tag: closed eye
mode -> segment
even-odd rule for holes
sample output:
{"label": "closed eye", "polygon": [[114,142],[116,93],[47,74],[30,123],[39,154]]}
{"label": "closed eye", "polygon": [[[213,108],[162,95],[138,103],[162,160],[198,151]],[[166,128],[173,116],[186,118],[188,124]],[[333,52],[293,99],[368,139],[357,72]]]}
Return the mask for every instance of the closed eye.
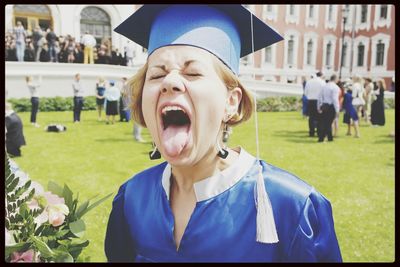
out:
{"label": "closed eye", "polygon": [[165,77],[165,75],[163,74],[161,75],[155,75],[151,76],[149,80],[154,80],[159,79],[163,77]]}

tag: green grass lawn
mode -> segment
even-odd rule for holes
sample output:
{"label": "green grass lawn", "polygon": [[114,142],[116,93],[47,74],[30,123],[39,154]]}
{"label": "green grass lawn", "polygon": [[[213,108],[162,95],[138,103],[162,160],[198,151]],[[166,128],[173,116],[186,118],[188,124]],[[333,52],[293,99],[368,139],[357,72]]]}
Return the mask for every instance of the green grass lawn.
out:
{"label": "green grass lawn", "polygon": [[[374,128],[361,124],[361,139],[345,136],[346,131],[344,123],[340,123],[339,136],[331,143],[317,143],[315,138],[308,137],[308,122],[297,112],[259,113],[260,150],[261,158],[298,176],[313,186],[329,199],[333,207],[335,226],[344,262],[394,262],[394,156],[394,140],[387,135],[394,130],[394,110],[386,110],[386,126]],[[14,160],[30,177],[46,186],[50,179],[60,184],[67,183],[74,193],[78,192],[82,200],[98,195],[103,196],[111,192],[116,193],[120,185],[134,174],[162,161],[149,161],[148,153],[151,149],[150,136],[147,129],[143,129],[143,137],[149,143],[138,143],[134,141],[132,133],[134,126],[130,123],[117,123],[111,126],[97,120],[96,111],[87,111],[82,113],[82,123],[72,124],[72,112],[42,112],[37,115],[41,128],[32,127],[29,122],[29,113],[19,113],[24,123],[24,132],[27,144],[22,150],[23,156]],[[102,262],[106,260],[103,249],[105,232],[112,201],[112,197],[103,203],[84,217],[87,225],[86,235],[90,242],[89,247],[84,251],[83,256],[89,256],[92,262]],[[229,146],[240,145],[255,156],[255,144],[254,121],[252,120],[235,128]],[[65,133],[48,133],[43,130],[44,126],[51,123],[60,123],[68,127]]]}

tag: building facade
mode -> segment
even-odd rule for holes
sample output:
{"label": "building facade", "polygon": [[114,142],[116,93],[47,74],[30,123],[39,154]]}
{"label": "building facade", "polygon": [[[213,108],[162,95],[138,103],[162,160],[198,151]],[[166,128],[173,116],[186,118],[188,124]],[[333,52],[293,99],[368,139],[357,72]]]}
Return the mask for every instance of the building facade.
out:
{"label": "building facade", "polygon": [[[255,65],[258,78],[272,81],[291,82],[300,83],[303,76],[307,78],[317,70],[321,70],[327,79],[332,73],[341,74],[342,79],[356,75],[363,77],[384,78],[388,87],[395,75],[395,5],[246,5],[250,10],[284,37],[284,41],[260,51],[252,58],[243,58],[243,64],[248,66]],[[346,12],[345,26],[343,17]]]}
{"label": "building facade", "polygon": [[[321,70],[327,77],[333,73],[340,74],[343,79],[355,75],[374,78],[383,77],[389,87],[395,72],[395,5],[244,5],[283,36],[284,40],[243,59],[241,63],[241,72],[243,77],[255,75],[255,79],[287,83],[300,83],[303,77],[307,78],[317,70]],[[130,43],[127,39],[112,31],[116,26],[134,12],[141,5],[6,5],[5,24],[7,30],[12,30],[17,20],[21,21],[26,29],[30,32],[37,24],[44,29],[51,27],[57,35],[65,36],[69,34],[79,40],[86,30],[91,32],[99,42],[104,38],[110,38],[112,45],[122,51]],[[135,54],[134,65],[142,65],[146,59],[146,53],[144,49],[135,44]],[[345,26],[343,21],[344,8],[349,9]]]}

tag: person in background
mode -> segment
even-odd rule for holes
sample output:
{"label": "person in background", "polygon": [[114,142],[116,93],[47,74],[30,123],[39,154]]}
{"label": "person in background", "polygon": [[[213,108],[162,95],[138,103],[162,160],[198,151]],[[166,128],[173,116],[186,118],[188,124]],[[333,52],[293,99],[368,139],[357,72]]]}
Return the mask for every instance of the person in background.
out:
{"label": "person in background", "polygon": [[302,85],[303,89],[302,102],[302,112],[303,118],[309,117],[308,116],[308,100],[306,96],[305,95],[305,90],[306,82],[307,82],[305,77],[302,77]]}
{"label": "person in background", "polygon": [[122,85],[120,89],[119,111],[120,118],[120,122],[126,121],[124,122],[129,122],[130,118],[129,109],[129,105],[130,101],[129,96],[130,96],[129,92],[129,88],[127,85],[127,79],[128,78],[124,77],[122,79]]}
{"label": "person in background", "polygon": [[81,44],[85,45],[84,46],[84,64],[94,64],[94,58],[93,54],[94,54],[93,48],[95,47],[97,42],[95,38],[88,32],[90,31],[86,31],[84,35],[81,40]]}
{"label": "person in background", "polygon": [[376,84],[376,86],[372,92],[374,101],[372,102],[371,107],[371,122],[372,126],[376,127],[377,126],[384,126],[385,124],[384,98],[384,94],[386,89],[386,85],[384,79],[379,79]]}
{"label": "person in background", "polygon": [[41,52],[40,53],[39,61],[42,62],[48,62],[50,61],[50,57],[47,41],[44,40],[44,41]]}
{"label": "person in background", "polygon": [[35,60],[35,52],[33,44],[31,38],[27,38],[26,41],[26,46],[24,54],[24,61],[27,62],[34,62]]}
{"label": "person in background", "polygon": [[74,108],[73,119],[74,123],[78,123],[80,122],[82,107],[83,109],[84,99],[84,89],[80,79],[80,75],[78,72],[75,76],[74,82],[72,83],[74,98]]}
{"label": "person in background", "polygon": [[79,63],[83,64],[84,62],[84,55],[82,51],[82,48],[80,43],[76,42],[75,49],[75,54],[74,52],[75,58],[74,63]]}
{"label": "person in background", "polygon": [[36,26],[32,34],[32,37],[35,54],[35,61],[37,62],[39,61],[40,53],[40,52],[42,48],[43,40],[42,42],[43,35],[42,31],[40,27],[41,26]]}
{"label": "person in background", "polygon": [[337,137],[339,132],[339,118],[340,112],[342,109],[344,93],[343,82],[339,81],[338,80],[337,85],[339,89],[338,95],[339,107],[339,112],[336,113],[332,125],[332,133],[333,137]]}
{"label": "person in background", "polygon": [[319,128],[318,131],[318,142],[323,142],[325,137],[327,136],[328,141],[333,141],[332,129],[332,125],[333,121],[337,115],[340,111],[339,106],[339,93],[340,89],[337,85],[338,79],[335,74],[330,77],[329,82],[324,86],[323,86],[319,95],[317,104],[320,115],[320,119],[318,123]]}
{"label": "person in background", "polygon": [[33,126],[38,127],[40,126],[37,122],[37,113],[39,109],[39,101],[38,92],[37,88],[41,86],[41,76],[39,76],[39,78],[38,82],[34,82],[32,76],[26,76],[26,81],[31,97],[31,106],[32,104],[31,110],[31,114],[30,121]]}
{"label": "person in background", "polygon": [[346,93],[344,95],[343,104],[343,108],[345,112],[343,118],[343,123],[347,124],[347,131],[346,135],[351,137],[351,125],[354,125],[355,135],[356,138],[360,138],[359,123],[359,118],[356,110],[352,104],[353,97],[352,94],[352,86],[350,83],[346,83],[348,84],[345,84]]}
{"label": "person in background", "polygon": [[111,79],[109,82],[110,87],[106,89],[104,96],[105,96],[106,102],[106,124],[110,124],[110,115],[111,117],[111,123],[114,124],[115,122],[115,116],[118,115],[118,102],[120,98],[120,90],[115,86],[115,82]]}
{"label": "person in background", "polygon": [[371,97],[374,86],[371,78],[367,77],[365,79],[364,98],[365,103],[364,108],[364,118],[366,123],[368,124],[370,123],[371,109],[371,103],[372,99]]}
{"label": "person in background", "polygon": [[17,60],[21,62],[22,62],[24,61],[25,43],[26,36],[26,32],[23,26],[21,21],[17,21],[16,28],[15,26],[14,30],[16,45],[16,52]]}
{"label": "person in background", "polygon": [[23,132],[23,125],[21,120],[17,113],[12,109],[12,105],[8,102],[6,102],[5,117],[5,125],[6,135],[5,133],[6,150],[10,157],[17,157],[21,156],[21,146],[26,145],[25,138]]}
{"label": "person in background", "polygon": [[125,50],[126,66],[128,66],[132,67],[133,65],[133,61],[135,54],[135,47],[134,43],[128,40],[127,43],[126,47],[125,45]]}
{"label": "person in background", "polygon": [[57,36],[54,32],[52,28],[48,28],[47,31],[46,38],[48,46],[50,58],[51,63],[52,62],[58,62],[58,56],[59,48],[57,48],[57,43],[56,45],[57,40]]}
{"label": "person in background", "polygon": [[105,80],[103,77],[99,77],[98,81],[96,84],[96,102],[98,113],[98,121],[100,121],[102,120],[101,115],[103,108],[104,108],[105,100],[104,94],[106,89],[106,85]]}
{"label": "person in background", "polygon": [[323,75],[322,72],[317,72],[316,75],[306,82],[305,91],[304,93],[308,100],[308,104],[309,128],[309,135],[310,137],[314,137],[315,133],[315,129],[318,129],[319,114],[317,108],[317,101],[322,88],[325,84],[325,82],[322,78]]}
{"label": "person in background", "polygon": [[361,77],[357,75],[356,74],[353,78],[352,91],[353,99],[352,103],[357,112],[358,117],[361,118],[364,113],[364,112],[363,108],[365,104],[364,97],[363,98],[364,92],[363,81]]}

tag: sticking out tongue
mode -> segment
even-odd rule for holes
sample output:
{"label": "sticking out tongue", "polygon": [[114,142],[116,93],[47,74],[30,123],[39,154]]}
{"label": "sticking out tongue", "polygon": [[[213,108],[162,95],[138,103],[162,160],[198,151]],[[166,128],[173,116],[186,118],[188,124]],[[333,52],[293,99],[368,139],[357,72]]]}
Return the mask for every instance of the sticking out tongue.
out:
{"label": "sticking out tongue", "polygon": [[189,130],[190,124],[185,124],[187,125],[180,125],[182,126],[175,125],[171,125],[169,126],[163,131],[162,136],[165,152],[171,157],[175,157],[179,155],[188,142],[189,140]]}

